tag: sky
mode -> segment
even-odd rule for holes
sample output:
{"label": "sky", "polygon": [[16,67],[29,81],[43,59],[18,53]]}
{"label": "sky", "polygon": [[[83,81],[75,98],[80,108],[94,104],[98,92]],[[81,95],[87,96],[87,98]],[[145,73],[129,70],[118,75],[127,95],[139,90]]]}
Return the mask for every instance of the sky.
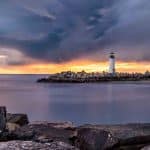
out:
{"label": "sky", "polygon": [[89,72],[94,71],[108,71],[108,58],[110,52],[115,52],[117,60],[117,72],[144,72],[150,68],[150,26],[149,28],[150,20],[150,0],[20,0],[1,0],[0,3],[0,73],[28,73],[26,74],[35,73],[53,73],[67,70],[78,71],[84,70]]}

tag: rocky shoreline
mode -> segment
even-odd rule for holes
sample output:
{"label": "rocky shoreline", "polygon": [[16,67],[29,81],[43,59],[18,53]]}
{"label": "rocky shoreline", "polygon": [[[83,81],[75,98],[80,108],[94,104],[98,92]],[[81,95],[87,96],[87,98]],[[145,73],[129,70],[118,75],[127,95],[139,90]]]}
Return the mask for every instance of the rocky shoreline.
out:
{"label": "rocky shoreline", "polygon": [[150,81],[150,73],[148,72],[144,73],[146,74],[136,73],[131,73],[133,74],[125,73],[121,73],[111,74],[103,72],[104,73],[94,73],[96,72],[90,73],[86,73],[85,71],[74,73],[76,72],[67,71],[65,72],[63,72],[50,75],[49,76],[48,78],[42,78],[37,80],[37,82],[41,83],[88,83],[103,82],[124,81]]}
{"label": "rocky shoreline", "polygon": [[0,107],[0,150],[150,150],[150,123],[136,124],[114,125],[92,125],[88,124],[80,126],[75,126],[70,122],[47,122],[41,121],[29,123],[28,118],[26,114],[13,114],[7,113],[5,107]]}

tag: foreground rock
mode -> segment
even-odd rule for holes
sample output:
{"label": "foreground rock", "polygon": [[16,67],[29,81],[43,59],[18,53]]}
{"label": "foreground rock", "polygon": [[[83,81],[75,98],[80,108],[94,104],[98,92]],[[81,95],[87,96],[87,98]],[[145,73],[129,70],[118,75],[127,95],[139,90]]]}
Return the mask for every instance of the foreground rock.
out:
{"label": "foreground rock", "polygon": [[54,122],[40,121],[35,121],[30,124],[37,125],[44,125],[42,124],[46,125],[56,128],[60,128],[67,129],[71,128],[74,129],[75,127],[73,123],[69,121],[63,122]]}
{"label": "foreground rock", "polygon": [[[66,143],[67,145],[71,145],[77,147],[81,150],[136,150],[140,150],[145,147],[146,150],[147,147],[146,146],[150,145],[150,124],[138,124],[116,125],[85,125],[78,127],[74,127],[72,123],[68,122],[51,123],[45,122],[34,122],[34,123],[23,126],[19,128],[12,132],[2,132],[0,135],[0,144],[1,146],[1,142],[6,141],[16,140],[23,141],[32,141],[33,143],[32,147],[36,149],[36,145],[37,143],[45,148],[45,144],[50,143],[48,144],[57,143]],[[6,142],[8,143],[4,143],[10,145],[8,144],[12,142]],[[33,144],[36,143],[35,145]]]}
{"label": "foreground rock", "polygon": [[107,149],[112,147],[116,144],[118,143],[118,139],[112,136],[111,133],[103,130],[86,128],[83,128],[78,130],[77,141],[76,139],[75,145],[81,149],[82,150],[100,150]]}
{"label": "foreground rock", "polygon": [[1,132],[5,129],[6,125],[6,107],[0,107],[0,132]]}
{"label": "foreground rock", "polygon": [[19,125],[15,123],[11,123],[7,122],[6,125],[6,130],[10,132],[10,133],[20,128],[20,125]]}
{"label": "foreground rock", "polygon": [[13,150],[17,149],[19,150],[30,149],[34,150],[39,149],[44,150],[48,149],[53,150],[61,150],[78,149],[74,147],[77,147],[81,150],[150,150],[150,124],[137,124],[115,125],[85,125],[76,127],[70,122],[35,122],[28,124],[28,119],[27,115],[21,114],[7,114],[7,120],[6,117],[6,107],[0,107],[0,150]]}
{"label": "foreground rock", "polygon": [[127,150],[134,149],[139,150],[150,143],[150,124],[129,124],[125,125],[85,125],[78,128],[78,133],[76,142],[76,146],[84,150],[96,150],[101,149],[101,150],[110,148],[113,149],[123,149]]}
{"label": "foreground rock", "polygon": [[21,126],[28,124],[29,122],[28,118],[26,114],[13,114],[7,113],[7,117],[6,115],[7,119],[7,122],[12,123],[14,123]]}
{"label": "foreground rock", "polygon": [[39,142],[43,143],[57,141],[61,141],[67,143],[72,144],[72,139],[75,135],[76,137],[76,132],[75,128],[70,126],[68,128],[68,124],[62,123],[61,124],[57,123],[47,123],[42,122],[44,123],[38,123],[26,125],[18,129],[14,132],[13,133],[16,138],[16,139],[23,140],[30,140]]}
{"label": "foreground rock", "polygon": [[0,150],[78,150],[78,149],[68,144],[61,142],[44,143],[39,143],[31,141],[10,141],[8,142],[1,142],[0,145]]}

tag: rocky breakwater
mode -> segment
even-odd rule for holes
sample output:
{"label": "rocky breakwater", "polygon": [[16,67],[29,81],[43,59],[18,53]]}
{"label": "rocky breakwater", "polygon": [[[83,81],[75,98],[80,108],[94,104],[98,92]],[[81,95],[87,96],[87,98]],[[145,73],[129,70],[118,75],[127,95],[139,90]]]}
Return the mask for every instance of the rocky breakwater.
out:
{"label": "rocky breakwater", "polygon": [[101,73],[97,72],[87,73],[85,71],[74,73],[76,72],[67,71],[65,72],[64,72],[53,74],[51,75],[47,78],[38,79],[37,82],[50,83],[81,83],[98,82],[103,82],[120,81],[147,81],[149,80],[150,82],[150,73],[148,72],[144,73],[146,74],[136,73],[131,73],[133,74],[126,73],[122,73],[110,74],[105,72]]}
{"label": "rocky breakwater", "polygon": [[0,150],[16,150],[14,149],[21,150],[62,150],[149,150],[150,144],[150,124],[137,124],[115,125],[89,125],[75,126],[70,122],[35,122],[29,123],[27,115],[23,114],[8,114],[5,107],[0,107],[0,146]]}

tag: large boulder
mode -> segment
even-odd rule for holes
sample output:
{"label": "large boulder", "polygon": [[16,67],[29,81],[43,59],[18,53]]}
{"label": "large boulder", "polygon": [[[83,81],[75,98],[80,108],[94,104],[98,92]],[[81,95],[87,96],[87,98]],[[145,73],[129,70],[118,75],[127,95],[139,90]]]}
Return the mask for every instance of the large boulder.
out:
{"label": "large boulder", "polygon": [[67,127],[63,125],[65,124],[60,123],[60,125],[56,123],[50,123],[40,122],[42,123],[29,124],[22,127],[18,129],[13,133],[16,138],[16,139],[21,140],[32,140],[38,142],[47,143],[45,142],[60,141],[67,143],[71,143],[72,145],[72,141],[71,141],[74,136],[76,136],[76,130],[75,128],[71,128],[71,126]]}
{"label": "large boulder", "polygon": [[133,124],[117,125],[89,125],[91,124],[84,125],[79,127],[79,129],[83,128],[98,129],[107,131],[112,133],[112,135],[113,135],[119,139],[125,140],[127,139],[136,137],[141,136],[149,136],[150,134],[150,123],[144,124],[144,123],[142,124]]}
{"label": "large boulder", "polygon": [[[85,125],[81,126],[78,128],[77,141],[77,146],[80,147],[86,144],[82,144],[85,143],[90,147],[92,147],[89,149],[100,147],[104,147],[105,150],[108,147],[106,146],[116,149],[120,149],[118,148],[125,149],[134,149],[139,149],[138,150],[144,146],[145,145],[150,144],[150,124],[128,124],[126,125]],[[108,139],[109,135],[111,137],[112,141]],[[88,148],[83,148],[86,150],[88,150]],[[99,145],[97,144],[100,143]]]}
{"label": "large boulder", "polygon": [[119,142],[118,141],[118,140],[111,135],[111,133],[103,130],[86,128],[82,128],[78,130],[77,139],[75,143],[75,145],[81,149],[82,150],[102,150],[107,149],[112,147]]}
{"label": "large boulder", "polygon": [[1,142],[0,145],[0,150],[78,150],[78,149],[68,144],[61,142],[44,143],[39,143],[31,141],[10,141],[8,142]]}
{"label": "large boulder", "polygon": [[6,107],[0,107],[0,132],[1,132],[5,129],[6,125]]}
{"label": "large boulder", "polygon": [[25,114],[13,114],[7,113],[7,122],[12,123],[13,123],[17,124],[21,126],[25,125],[29,123],[28,116]]}

